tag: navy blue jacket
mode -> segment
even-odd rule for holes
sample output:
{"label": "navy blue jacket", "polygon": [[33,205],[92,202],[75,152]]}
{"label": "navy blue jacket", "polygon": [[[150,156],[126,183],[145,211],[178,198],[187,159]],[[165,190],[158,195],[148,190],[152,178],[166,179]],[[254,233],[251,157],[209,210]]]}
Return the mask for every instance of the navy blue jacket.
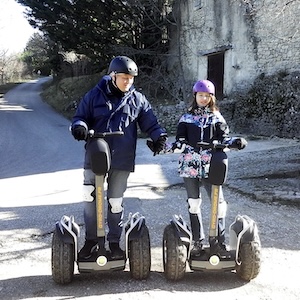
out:
{"label": "navy blue jacket", "polygon": [[[159,125],[156,117],[154,114],[150,104],[144,95],[134,89],[133,85],[129,91],[124,94],[114,92],[110,87],[111,76],[105,75],[94,88],[87,92],[80,102],[72,121],[72,126],[79,125],[85,126],[88,130],[92,129],[96,132],[123,131],[124,136],[113,136],[105,138],[110,147],[112,157],[111,164],[111,168],[121,170],[134,171],[136,151],[137,133],[138,125],[142,132],[147,134],[155,142],[165,130]],[[88,162],[85,160],[85,167],[88,168]]]}

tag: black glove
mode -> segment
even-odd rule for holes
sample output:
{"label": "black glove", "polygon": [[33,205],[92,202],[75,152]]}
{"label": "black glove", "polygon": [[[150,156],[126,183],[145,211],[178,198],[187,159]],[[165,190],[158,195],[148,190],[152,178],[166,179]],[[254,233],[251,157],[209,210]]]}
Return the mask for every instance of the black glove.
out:
{"label": "black glove", "polygon": [[159,152],[160,152],[165,149],[165,147],[167,139],[167,135],[163,135],[159,137],[157,141],[153,143],[154,149],[154,155],[159,154]]}
{"label": "black glove", "polygon": [[167,134],[164,134],[160,136],[156,142],[155,142],[148,140],[147,141],[147,145],[153,153],[154,156],[160,152],[165,149],[167,138]]}
{"label": "black glove", "polygon": [[172,148],[173,152],[177,150],[181,152],[183,152],[185,148],[188,143],[184,138],[179,138],[179,139],[175,141],[172,145]]}
{"label": "black glove", "polygon": [[240,150],[244,149],[247,145],[247,141],[243,138],[235,137],[237,138],[232,138],[231,145],[230,143],[230,148],[232,148]]}
{"label": "black glove", "polygon": [[146,143],[149,148],[153,153],[154,151],[154,144],[152,140],[147,140]]}
{"label": "black glove", "polygon": [[74,125],[76,126],[72,127],[72,134],[76,140],[80,141],[81,140],[86,140],[87,136],[87,130],[84,126],[80,125]]}

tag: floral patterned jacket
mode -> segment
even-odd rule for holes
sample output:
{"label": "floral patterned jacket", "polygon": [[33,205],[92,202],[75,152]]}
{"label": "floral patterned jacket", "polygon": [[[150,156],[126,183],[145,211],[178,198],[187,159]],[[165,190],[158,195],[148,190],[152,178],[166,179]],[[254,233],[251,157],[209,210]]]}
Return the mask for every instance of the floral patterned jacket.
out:
{"label": "floral patterned jacket", "polygon": [[225,120],[219,111],[212,112],[207,108],[195,114],[189,113],[184,114],[180,119],[177,128],[176,140],[184,140],[188,143],[182,154],[180,154],[179,159],[178,172],[181,177],[198,178],[204,178],[208,177],[208,174],[211,157],[211,149],[204,150],[197,146],[197,142],[201,141],[202,142],[210,143],[215,140],[222,142],[229,138],[229,129]]}

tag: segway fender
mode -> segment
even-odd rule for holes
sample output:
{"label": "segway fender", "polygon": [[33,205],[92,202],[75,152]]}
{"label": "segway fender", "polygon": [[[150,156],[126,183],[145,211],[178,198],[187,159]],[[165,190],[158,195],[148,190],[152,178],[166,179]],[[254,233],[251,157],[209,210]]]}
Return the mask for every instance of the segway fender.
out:
{"label": "segway fender", "polygon": [[139,239],[142,235],[145,228],[145,219],[143,218],[139,220],[131,230],[129,234],[128,239],[129,241],[137,239]]}
{"label": "segway fender", "polygon": [[137,239],[138,239],[143,236],[142,235],[146,227],[145,217],[143,216],[138,212],[134,213],[135,214],[130,213],[128,219],[124,225],[125,229],[125,236],[126,258],[130,257],[129,256],[129,245],[130,241]]}
{"label": "segway fender", "polygon": [[254,221],[249,217],[245,215],[242,216],[238,215],[235,220],[230,226],[229,228],[230,234],[230,246],[231,250],[235,250],[239,249],[239,245],[242,243],[248,243],[254,241],[259,241],[258,228],[256,222]]}
{"label": "segway fender", "polygon": [[174,227],[177,237],[184,243],[189,244],[187,245],[191,244],[192,239],[192,235],[189,229],[187,224],[183,218],[181,217],[183,216],[173,215],[173,217],[170,222],[173,227]]}
{"label": "segway fender", "polygon": [[74,218],[73,216],[69,217],[65,216],[63,216],[60,221],[56,222],[56,231],[59,237],[64,243],[69,244],[73,244],[75,243],[80,231],[79,226],[75,223]]}

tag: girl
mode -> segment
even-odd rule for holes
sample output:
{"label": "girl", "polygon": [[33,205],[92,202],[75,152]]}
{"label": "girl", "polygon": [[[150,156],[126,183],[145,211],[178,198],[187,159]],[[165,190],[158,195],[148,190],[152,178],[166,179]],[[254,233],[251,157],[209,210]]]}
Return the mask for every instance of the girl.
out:
{"label": "girl", "polygon": [[[200,187],[204,187],[209,197],[211,196],[211,184],[207,181],[209,167],[211,156],[211,150],[204,150],[197,146],[198,141],[210,143],[214,140],[221,142],[228,140],[229,129],[224,118],[219,111],[216,105],[215,88],[214,84],[208,80],[200,80],[195,83],[193,87],[193,100],[187,112],[180,118],[177,129],[176,140],[176,144],[182,145],[186,144],[185,149],[179,158],[179,166],[178,170],[180,175],[183,179],[188,199],[187,198],[192,233],[193,241],[191,253],[192,256],[200,256],[203,246],[203,242],[205,237],[203,229],[201,210],[201,204],[202,200],[201,196]],[[225,244],[225,219],[227,204],[224,199],[222,189],[220,190],[218,224],[218,232],[219,254],[222,255],[227,252]]]}

